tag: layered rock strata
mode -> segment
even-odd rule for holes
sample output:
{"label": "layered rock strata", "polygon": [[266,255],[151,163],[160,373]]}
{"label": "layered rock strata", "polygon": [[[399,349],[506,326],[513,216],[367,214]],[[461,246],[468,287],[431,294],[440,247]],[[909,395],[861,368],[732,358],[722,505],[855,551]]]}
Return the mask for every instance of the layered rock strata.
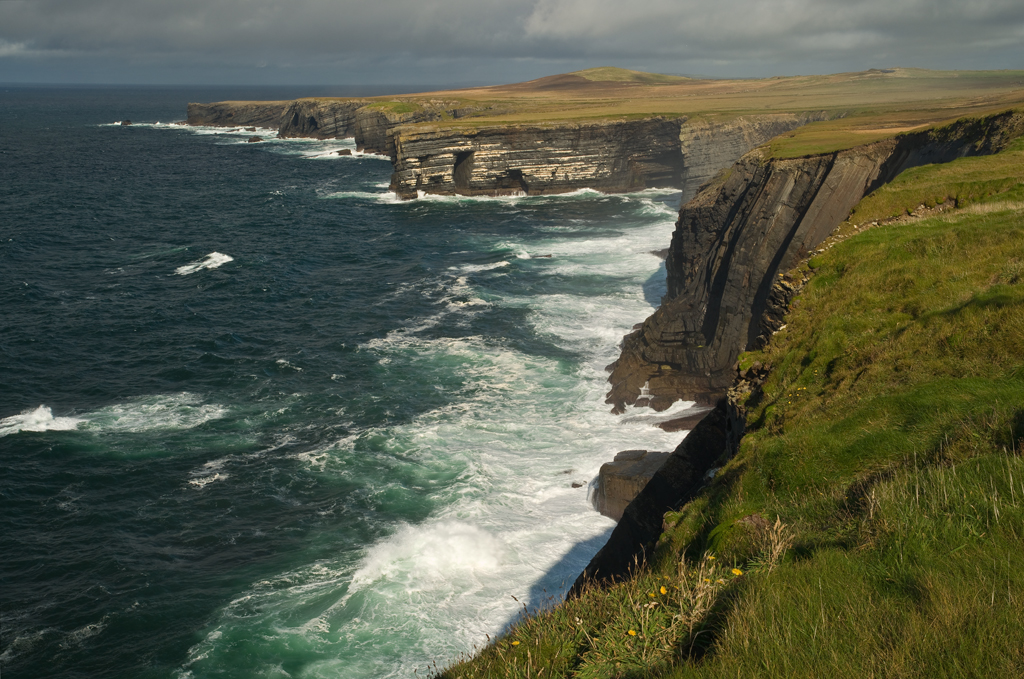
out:
{"label": "layered rock strata", "polygon": [[699,188],[713,179],[716,174],[734,163],[745,154],[775,137],[811,122],[825,120],[833,116],[825,111],[799,113],[743,116],[729,121],[690,120],[680,128],[680,150],[683,157],[682,187],[683,191],[682,202],[687,202],[694,196]]}
{"label": "layered rock strata", "polygon": [[399,127],[392,132],[395,152],[391,190],[403,198],[415,198],[419,192],[446,195],[536,195],[564,193],[585,187],[611,193],[666,187],[682,189],[686,199],[711,175],[729,165],[744,153],[783,132],[824,117],[825,113],[746,116],[728,122],[714,123],[657,117],[647,119],[529,126],[523,125],[459,129]]}
{"label": "layered rock strata", "polygon": [[227,102],[205,103],[188,103],[186,124],[196,126],[218,126],[222,127],[249,126],[278,129],[285,111],[291,102],[285,101],[272,101],[268,102]]}
{"label": "layered rock strata", "polygon": [[654,187],[676,187],[680,185],[683,165],[679,147],[680,119],[653,118],[644,120],[563,124],[548,126],[487,127],[478,129],[422,129],[401,126],[392,132],[395,151],[395,168],[390,187],[400,198],[414,198],[421,192],[444,195],[534,195],[560,193],[586,188],[609,192],[633,191]]}
{"label": "layered rock strata", "polygon": [[710,184],[682,208],[667,258],[667,294],[658,310],[624,340],[620,358],[610,366],[612,387],[607,400],[617,412],[636,400],[644,383],[649,382],[652,409],[663,410],[679,399],[714,402],[733,381],[732,367],[739,353],[774,329],[762,320],[770,308],[789,303],[786,291],[777,280],[832,233],[861,198],[910,167],[996,152],[1024,132],[1024,114],[1012,111],[985,118],[964,120],[943,128],[911,134],[834,153],[795,159],[769,159],[758,149],[742,157],[719,182]]}
{"label": "layered rock strata", "polygon": [[459,106],[454,102],[440,100],[407,104],[400,102],[383,102],[365,99],[324,99],[311,98],[289,101],[267,102],[225,102],[188,104],[187,123],[191,125],[230,126],[252,125],[275,128],[281,138],[354,138],[359,151],[395,156],[388,133],[394,128],[402,125],[456,119],[486,111],[495,112],[489,107],[475,107]]}
{"label": "layered rock strata", "polygon": [[461,106],[441,100],[408,104],[361,99],[308,99],[274,102],[224,102],[188,105],[188,125],[276,127],[280,138],[354,138],[358,150],[391,156],[395,167],[390,188],[404,199],[416,198],[420,192],[444,195],[532,195],[562,193],[587,188],[608,192],[622,192],[664,187],[682,189],[685,201],[709,178],[751,149],[788,130],[827,117],[825,113],[780,114],[745,116],[725,122],[656,117],[638,120],[552,123],[545,125],[493,125],[477,128],[420,125],[500,112],[490,106]]}

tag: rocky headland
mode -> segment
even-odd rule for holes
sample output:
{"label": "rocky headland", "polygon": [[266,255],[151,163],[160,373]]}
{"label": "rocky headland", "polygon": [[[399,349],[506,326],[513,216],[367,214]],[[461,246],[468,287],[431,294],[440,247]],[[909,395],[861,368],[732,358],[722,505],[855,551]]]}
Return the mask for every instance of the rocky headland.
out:
{"label": "rocky headland", "polygon": [[782,275],[821,244],[848,215],[861,198],[909,168],[932,163],[944,163],[960,157],[995,153],[1022,132],[1024,117],[1017,111],[1009,111],[992,116],[962,120],[941,128],[913,133],[837,152],[792,159],[772,159],[764,148],[747,154],[682,207],[667,257],[667,293],[661,306],[642,325],[624,338],[621,357],[610,366],[612,386],[607,401],[617,413],[634,402],[646,383],[653,398],[646,401],[654,410],[663,410],[679,399],[715,404],[735,380],[734,362],[741,351],[762,346],[782,324],[782,316],[795,289]]}
{"label": "rocky headland", "polygon": [[[577,580],[571,592],[578,593],[590,579],[622,579],[653,551],[663,530],[662,517],[696,496],[714,471],[734,455],[746,430],[746,400],[768,377],[769,368],[758,363],[740,372],[736,360],[742,350],[763,348],[784,323],[789,304],[806,280],[792,277],[789,272],[835,232],[862,198],[909,168],[996,153],[1024,133],[1024,111],[1010,110],[992,116],[960,120],[950,125],[829,154],[785,160],[768,158],[763,148],[746,155],[681,208],[668,257],[668,293],[655,313],[624,339],[620,358],[611,367],[609,401],[617,412],[635,402],[641,388],[649,383],[646,403],[658,411],[681,399],[716,403],[714,408],[689,433],[670,455],[649,456],[632,450],[602,471],[597,498],[597,508],[622,515],[610,538]],[[603,492],[616,495],[614,502],[604,498]],[[620,509],[629,492],[635,497]]]}

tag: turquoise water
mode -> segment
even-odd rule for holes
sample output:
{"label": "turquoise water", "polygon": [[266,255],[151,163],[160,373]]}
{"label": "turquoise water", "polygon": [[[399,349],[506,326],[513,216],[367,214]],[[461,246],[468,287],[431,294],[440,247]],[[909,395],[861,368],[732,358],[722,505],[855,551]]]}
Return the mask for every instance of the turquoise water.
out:
{"label": "turquoise water", "polygon": [[664,264],[651,253],[669,242],[680,194],[660,191],[609,197],[589,190],[563,196],[478,199],[428,197],[403,203],[387,192],[391,163],[373,155],[338,156],[352,141],[275,140],[249,145],[250,131],[176,127],[188,101],[229,97],[174,90],[8,90],[3,93],[0,183],[0,382],[3,612],[1,666],[6,677],[408,677],[484,643],[516,617],[521,602],[533,608],[559,596],[606,539],[613,523],[592,510],[587,491],[601,464],[625,448],[672,449],[681,437],[650,426],[674,413],[611,415],[602,398],[621,337],[651,312],[664,290]]}

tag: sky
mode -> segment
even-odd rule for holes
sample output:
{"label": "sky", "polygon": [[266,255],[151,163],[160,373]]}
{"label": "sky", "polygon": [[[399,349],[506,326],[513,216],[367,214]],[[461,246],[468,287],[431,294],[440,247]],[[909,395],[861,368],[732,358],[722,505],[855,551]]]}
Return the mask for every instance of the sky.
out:
{"label": "sky", "polygon": [[515,82],[597,66],[613,66],[654,72],[709,77],[752,77],[843,72],[900,66],[940,69],[1024,69],[1024,0],[92,0],[0,0],[0,83],[203,85],[393,85],[468,86]]}

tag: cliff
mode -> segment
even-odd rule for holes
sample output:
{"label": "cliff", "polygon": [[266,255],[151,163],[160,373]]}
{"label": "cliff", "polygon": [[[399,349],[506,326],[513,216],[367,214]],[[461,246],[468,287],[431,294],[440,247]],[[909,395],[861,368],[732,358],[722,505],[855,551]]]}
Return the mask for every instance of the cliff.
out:
{"label": "cliff", "polygon": [[252,126],[277,129],[281,124],[282,115],[291,102],[285,101],[255,102],[227,102],[203,103],[188,103],[186,124],[198,126]]}
{"label": "cliff", "polygon": [[948,126],[823,155],[785,160],[767,158],[763,149],[746,154],[718,181],[709,185],[681,209],[667,259],[667,294],[658,310],[624,340],[620,358],[610,366],[612,387],[606,400],[618,411],[635,400],[645,382],[649,382],[652,409],[663,410],[680,398],[713,403],[730,385],[734,376],[732,367],[740,351],[758,346],[779,325],[764,317],[767,311],[788,301],[785,285],[777,283],[779,276],[814,249],[844,220],[861,198],[908,168],[997,152],[1024,130],[1024,115],[1011,111],[983,118],[962,120]]}
{"label": "cliff", "polygon": [[705,179],[735,161],[739,156],[779,134],[825,116],[825,113],[746,116],[727,122],[688,121],[686,117],[675,118],[653,117],[644,119],[546,125],[514,125],[456,129],[397,127],[392,131],[395,170],[390,189],[403,198],[413,198],[420,192],[445,195],[536,195],[564,193],[585,187],[611,193],[665,187],[680,188],[688,198]]}
{"label": "cliff", "polygon": [[454,117],[461,112],[446,102],[433,102],[426,105],[405,105],[393,102],[381,103],[365,100],[301,99],[290,103],[282,117],[278,135],[284,138],[292,137],[335,138],[354,138],[358,150],[392,156],[396,155],[387,132],[398,126],[426,122],[431,122]]}
{"label": "cliff", "polygon": [[435,129],[399,128],[392,132],[396,154],[391,189],[402,198],[415,198],[418,191],[443,195],[491,195],[563,193],[581,188],[590,188],[607,192],[620,192],[655,187],[676,187],[681,182],[682,160],[679,150],[680,121],[656,118],[644,120],[563,124],[555,126],[508,126],[473,129]]}
{"label": "cliff", "polygon": [[694,196],[699,188],[714,178],[721,170],[730,166],[746,153],[779,135],[811,122],[825,120],[835,116],[822,111],[796,114],[748,115],[730,121],[692,120],[680,128],[680,151],[683,157],[682,187],[683,191],[682,202],[687,202]]}
{"label": "cliff", "polygon": [[[483,649],[435,674],[439,677],[621,676],[762,676],[766,667],[784,667],[786,676],[899,674],[906,667],[915,676],[937,676],[954,666],[973,676],[1019,676],[1024,635],[1022,616],[1024,507],[1019,483],[1024,474],[1024,271],[1020,258],[1023,240],[1024,136],[997,153],[918,167],[871,194],[810,259],[785,274],[803,286],[784,319],[787,326],[762,349],[741,356],[742,379],[711,416],[700,423],[636,499],[586,572],[588,577],[616,579],[616,586],[578,582],[565,602],[519,619]],[[1014,124],[991,119],[972,150],[1000,147]],[[967,131],[962,127],[932,136],[930,149],[952,151]],[[716,474],[699,474],[709,464]]]}
{"label": "cliff", "polygon": [[276,127],[281,138],[354,138],[358,150],[390,156],[395,164],[390,189],[404,199],[414,198],[421,192],[443,195],[536,195],[562,193],[587,188],[608,192],[623,192],[654,188],[680,188],[688,200],[702,183],[745,153],[784,132],[828,116],[824,112],[741,116],[727,122],[653,116],[639,119],[557,123],[538,125],[494,124],[478,127],[427,125],[498,111],[493,104],[469,106],[453,100],[395,101],[384,102],[365,99],[300,99],[288,102],[224,102],[188,105],[189,125]]}

